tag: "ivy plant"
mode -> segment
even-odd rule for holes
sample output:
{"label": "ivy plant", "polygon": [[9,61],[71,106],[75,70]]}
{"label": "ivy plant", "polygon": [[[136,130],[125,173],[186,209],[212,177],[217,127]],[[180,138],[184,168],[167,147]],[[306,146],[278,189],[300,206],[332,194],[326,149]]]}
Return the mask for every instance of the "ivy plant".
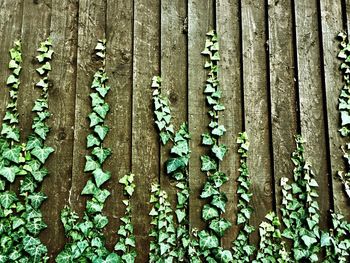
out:
{"label": "ivy plant", "polygon": [[220,85],[218,78],[218,62],[220,59],[218,37],[214,31],[211,31],[206,34],[207,38],[205,43],[205,47],[201,54],[207,58],[204,68],[208,70],[208,77],[205,84],[204,93],[209,109],[208,113],[210,117],[209,129],[207,133],[202,134],[202,144],[210,149],[207,154],[201,156],[201,171],[206,173],[207,179],[200,196],[200,197],[209,201],[202,207],[202,218],[207,224],[208,228],[202,230],[198,232],[199,246],[201,253],[206,262],[227,262],[232,261],[232,255],[231,251],[220,248],[220,239],[231,226],[231,222],[224,218],[226,204],[228,200],[226,194],[219,190],[221,186],[228,181],[228,177],[224,172],[220,170],[220,163],[225,157],[227,150],[227,146],[218,141],[223,136],[226,131],[224,125],[220,123],[219,117],[225,109],[224,105],[220,101],[221,96]]}
{"label": "ivy plant", "polygon": [[51,115],[48,109],[48,75],[51,70],[50,59],[51,61],[53,53],[51,40],[47,39],[41,43],[38,52],[37,60],[41,66],[36,70],[40,76],[40,81],[35,85],[42,90],[41,96],[35,102],[32,110],[35,114],[32,125],[33,132],[28,138],[26,143],[20,144],[20,135],[18,127],[17,97],[20,83],[19,78],[22,58],[21,53],[21,46],[19,41],[15,41],[15,47],[10,50],[11,59],[9,65],[12,73],[7,80],[7,85],[10,86],[10,99],[4,119],[2,127],[1,152],[2,157],[1,162],[0,174],[6,178],[9,183],[15,182],[15,177],[20,175],[25,177],[20,182],[19,197],[15,192],[9,191],[4,191],[4,187],[0,187],[2,191],[1,196],[3,208],[0,213],[2,219],[0,225],[0,231],[2,235],[1,242],[2,246],[1,250],[0,262],[46,262],[48,259],[46,246],[39,240],[38,235],[43,229],[47,227],[43,220],[42,214],[40,210],[41,205],[47,198],[45,194],[39,190],[40,185],[48,172],[44,165],[46,160],[54,149],[45,145],[46,137],[49,131],[46,121]]}
{"label": "ivy plant", "polygon": [[237,214],[237,223],[240,227],[240,230],[236,238],[233,242],[233,256],[234,262],[251,262],[251,258],[255,251],[255,247],[249,243],[249,238],[251,233],[255,230],[254,227],[249,224],[249,222],[253,209],[249,204],[251,200],[252,194],[250,191],[251,182],[250,177],[247,161],[248,156],[249,146],[248,136],[246,132],[241,132],[236,140],[239,145],[238,152],[240,156],[240,165],[239,172],[237,193],[238,197]]}
{"label": "ivy plant", "polygon": [[[338,37],[340,40],[340,50],[338,54],[338,57],[341,61],[340,69],[343,76],[343,80],[344,84],[341,90],[339,97],[339,103],[338,108],[340,113],[341,123],[341,127],[339,131],[343,137],[349,137],[350,133],[350,44],[348,40],[347,34],[342,32],[343,33],[339,33]],[[349,154],[350,144],[348,143],[342,147],[344,154],[343,156],[346,161],[347,171],[339,171],[338,175],[344,185],[344,189],[349,199],[350,199],[350,159]]]}
{"label": "ivy plant", "polygon": [[152,218],[151,223],[152,227],[150,231],[149,235],[152,239],[150,243],[150,247],[149,262],[173,262],[177,255],[175,250],[176,244],[176,230],[175,226],[174,221],[173,211],[169,202],[167,193],[165,191],[161,190],[159,184],[152,184],[151,189],[151,195],[150,202],[153,206],[149,214]]}
{"label": "ivy plant", "polygon": [[120,218],[122,224],[121,224],[117,233],[119,235],[119,239],[116,244],[114,248],[115,251],[120,254],[120,258],[117,259],[121,262],[129,263],[134,262],[137,255],[135,248],[136,244],[134,232],[134,228],[131,220],[132,218],[132,212],[130,204],[130,199],[135,191],[134,174],[129,174],[122,177],[118,182],[123,185],[124,191],[124,195],[128,198],[123,200],[123,203],[126,207],[125,215]]}
{"label": "ivy plant", "polygon": [[170,142],[172,142],[172,147],[170,151],[170,157],[166,162],[166,172],[172,180],[176,181],[177,195],[175,215],[176,213],[176,241],[175,252],[174,254],[178,261],[182,261],[187,258],[190,244],[189,221],[188,215],[189,197],[188,166],[190,155],[189,141],[190,137],[188,130],[187,124],[183,123],[174,135],[174,127],[171,121],[172,118],[168,98],[161,93],[161,77],[154,77],[152,81],[154,108],[155,123],[158,129],[161,141],[165,145]]}
{"label": "ivy plant", "polygon": [[350,258],[350,223],[346,222],[344,218],[341,214],[332,213],[332,226],[330,230],[322,233],[321,240],[321,247],[325,247],[326,251],[326,256],[324,260],[325,263],[337,262],[342,263],[349,262]]}
{"label": "ivy plant", "polygon": [[88,116],[91,132],[86,139],[86,147],[91,150],[91,154],[84,157],[86,160],[84,172],[92,174],[90,178],[80,194],[90,197],[86,202],[84,215],[82,220],[79,220],[79,216],[67,206],[61,213],[61,219],[69,242],[55,259],[59,263],[64,262],[120,262],[120,257],[115,253],[110,253],[105,246],[105,240],[102,231],[108,223],[108,218],[102,211],[106,200],[110,194],[108,190],[101,187],[111,178],[111,172],[103,170],[103,164],[107,158],[111,155],[111,149],[104,147],[103,142],[109,131],[109,127],[104,123],[109,110],[109,106],[105,99],[110,88],[107,83],[108,79],[105,69],[106,45],[105,40],[99,40],[95,48],[97,58],[101,59],[102,65],[94,75],[91,87],[93,91],[90,95],[92,111]]}
{"label": "ivy plant", "polygon": [[295,261],[312,262],[316,262],[319,260],[318,253],[320,251],[319,206],[316,199],[318,195],[317,191],[318,185],[310,166],[306,161],[304,157],[304,141],[300,136],[296,136],[296,149],[292,155],[292,160],[295,166],[293,174],[293,182],[289,184],[287,178],[281,178],[282,193],[283,195],[281,213],[282,211],[282,221],[286,227],[282,234],[283,237],[290,239],[293,243],[291,259]]}
{"label": "ivy plant", "polygon": [[289,253],[286,251],[285,244],[282,239],[280,228],[281,223],[275,212],[269,212],[265,217],[267,221],[262,222],[259,227],[259,232],[260,240],[258,252],[255,260],[252,262],[255,263],[261,262],[262,263],[276,262],[281,263],[292,262],[289,257]]}

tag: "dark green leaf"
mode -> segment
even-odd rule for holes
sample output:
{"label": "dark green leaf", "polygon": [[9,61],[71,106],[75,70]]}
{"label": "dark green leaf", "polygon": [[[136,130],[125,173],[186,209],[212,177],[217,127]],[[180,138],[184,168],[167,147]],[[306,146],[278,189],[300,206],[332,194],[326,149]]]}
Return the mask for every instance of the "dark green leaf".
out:
{"label": "dark green leaf", "polygon": [[31,152],[31,154],[37,158],[42,164],[44,164],[46,160],[49,156],[50,154],[54,152],[54,149],[52,147],[48,147],[44,146],[43,148],[37,147],[34,148]]}

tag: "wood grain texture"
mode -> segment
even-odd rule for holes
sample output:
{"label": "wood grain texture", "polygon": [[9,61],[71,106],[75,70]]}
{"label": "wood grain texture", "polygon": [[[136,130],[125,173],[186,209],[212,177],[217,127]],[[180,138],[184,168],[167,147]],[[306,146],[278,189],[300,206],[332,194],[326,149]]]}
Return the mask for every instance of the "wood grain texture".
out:
{"label": "wood grain texture", "polygon": [[205,97],[203,94],[203,88],[208,75],[204,67],[205,59],[201,54],[205,44],[206,34],[208,31],[214,29],[213,19],[214,17],[213,0],[189,0],[188,3],[188,105],[189,131],[192,137],[190,142],[191,154],[191,160],[189,166],[189,181],[191,194],[190,199],[190,228],[204,229],[205,225],[201,218],[201,210],[204,203],[199,197],[204,184],[206,180],[206,175],[201,172],[201,167],[200,156],[210,151],[205,147],[201,147],[201,134],[208,130],[209,118],[207,113],[208,109],[206,105]]}
{"label": "wood grain texture", "polygon": [[14,1],[12,0],[4,0],[0,2],[0,36],[2,40],[0,47],[0,81],[1,85],[0,92],[0,117],[2,121],[4,115],[6,110],[6,106],[8,102],[8,89],[5,84],[10,71],[8,68],[8,64],[10,60],[9,51],[13,46],[13,42],[21,37],[22,11],[23,1],[19,0]]}
{"label": "wood grain texture", "polygon": [[[76,84],[75,107],[74,140],[72,166],[72,182],[68,199],[68,205],[80,215],[82,215],[85,207],[86,197],[82,197],[80,194],[91,174],[83,172],[85,163],[85,157],[90,151],[86,150],[86,137],[90,131],[88,119],[88,115],[91,111],[91,101],[89,95],[92,91],[90,87],[94,74],[101,65],[100,59],[96,59],[94,49],[97,43],[97,40],[105,38],[105,11],[105,1],[101,0],[79,0],[78,26],[78,34],[77,69]],[[106,124],[109,125],[110,118],[107,114]],[[111,103],[110,99],[107,94],[106,102]],[[107,144],[104,145],[108,148]]]}
{"label": "wood grain texture", "polygon": [[[264,1],[242,0],[242,37],[243,59],[243,79],[245,127],[249,137],[250,143],[249,157],[247,163],[250,170],[252,184],[251,191],[253,194],[251,204],[254,209],[250,223],[257,228],[265,216],[267,212],[273,210],[272,179],[270,147],[271,144],[270,139],[268,93],[268,81],[266,59],[266,49],[267,33],[265,29],[265,8]],[[256,230],[251,238],[255,244],[258,240],[258,234]]]}
{"label": "wood grain texture", "polygon": [[132,68],[133,36],[132,32],[133,24],[133,1],[120,0],[116,1],[112,0],[107,0],[107,21],[112,21],[117,17],[118,23],[107,23],[106,34],[107,43],[106,64],[106,70],[109,77],[109,83],[111,90],[108,96],[108,101],[110,102],[109,125],[111,128],[105,142],[113,151],[113,153],[106,163],[106,169],[112,172],[111,180],[107,182],[106,187],[111,193],[111,197],[107,199],[105,207],[105,212],[109,218],[109,223],[104,231],[108,248],[112,249],[115,243],[117,237],[116,232],[120,223],[119,218],[125,213],[125,206],[121,203],[124,198],[122,187],[118,182],[120,178],[131,171],[131,116],[132,94]]}
{"label": "wood grain texture", "polygon": [[78,1],[74,0],[52,0],[51,31],[50,36],[52,40],[55,53],[52,62],[52,71],[49,75],[52,84],[49,90],[49,109],[53,113],[48,123],[51,128],[51,136],[48,137],[47,144],[56,150],[52,157],[48,159],[46,166],[50,174],[43,182],[42,189],[49,197],[42,207],[43,215],[48,228],[42,232],[41,237],[44,243],[50,248],[49,253],[49,257],[55,257],[65,244],[64,231],[60,218],[60,213],[64,206],[68,203],[69,189],[71,183],[73,144],[74,140],[73,137],[75,102],[75,89],[77,69],[77,33],[78,25],[77,21]]}
{"label": "wood grain texture", "polygon": [[[187,35],[184,26],[187,15],[187,5],[185,0],[175,1],[170,0],[166,1],[161,1],[161,62],[162,93],[168,97],[170,101],[172,120],[176,132],[182,123],[187,122],[187,39]],[[175,208],[176,204],[176,181],[172,180],[166,175],[165,162],[169,157],[170,154],[171,142],[164,147],[161,143],[160,165],[161,169],[160,182],[161,188],[167,192],[171,203]]]}
{"label": "wood grain texture", "polygon": [[159,63],[160,59],[159,55],[160,31],[160,1],[135,0],[134,3],[134,36],[133,59],[133,89],[132,112],[132,170],[135,175],[135,182],[137,186],[135,193],[133,197],[135,215],[134,224],[138,255],[136,261],[143,261],[148,259],[149,243],[150,240],[148,236],[150,225],[150,218],[148,215],[151,208],[149,201],[151,182],[159,183],[159,142],[157,132],[155,132],[153,121],[153,107],[151,85],[151,80],[154,75],[158,75],[160,67]]}
{"label": "wood grain texture", "polygon": [[21,79],[22,87],[21,92],[18,96],[19,125],[20,127],[22,140],[26,139],[31,132],[32,117],[33,115],[31,111],[35,101],[40,95],[40,91],[35,87],[35,83],[39,80],[39,76],[35,70],[39,65],[36,60],[37,52],[40,42],[44,41],[50,35],[51,11],[51,0],[39,0],[37,1],[23,1],[23,13],[21,33],[22,45],[22,55],[23,59],[22,66],[23,70]]}
{"label": "wood grain texture", "polygon": [[225,106],[224,116],[220,118],[226,128],[227,132],[220,142],[227,145],[229,149],[221,165],[221,170],[228,175],[229,181],[220,189],[227,194],[228,200],[224,217],[230,220],[233,226],[228,230],[222,240],[222,246],[226,248],[230,248],[232,242],[238,233],[238,228],[236,223],[237,201],[237,184],[236,180],[238,176],[239,162],[239,157],[237,153],[238,147],[236,143],[236,138],[243,129],[242,121],[242,105],[241,60],[240,14],[239,3],[233,0],[216,1],[216,26],[219,40],[221,60],[219,63],[220,69],[218,77],[221,85],[222,95],[222,102]]}
{"label": "wood grain texture", "polygon": [[346,143],[344,139],[340,135],[338,131],[340,124],[340,118],[338,110],[338,99],[342,85],[343,87],[342,75],[340,72],[339,67],[340,61],[336,59],[339,49],[339,42],[336,38],[337,33],[342,30],[342,10],[341,1],[336,1],[326,0],[320,2],[321,16],[323,52],[324,77],[326,94],[326,103],[328,128],[328,140],[330,152],[331,175],[333,191],[334,210],[343,214],[348,219],[350,219],[350,201],[346,194],[340,181],[336,176],[337,172],[345,169],[344,164],[343,154],[340,147]]}
{"label": "wood grain texture", "polygon": [[317,1],[314,0],[306,2],[300,1],[295,1],[295,11],[297,50],[298,80],[299,88],[300,106],[301,132],[303,137],[307,142],[305,145],[305,156],[312,166],[319,184],[319,190],[320,196],[318,200],[320,207],[321,216],[320,221],[322,227],[327,227],[328,210],[330,209],[329,178],[329,170],[327,156],[327,151],[325,125],[325,111],[326,105],[323,105],[324,99],[321,72],[320,44],[318,22]]}
{"label": "wood grain texture", "polygon": [[278,214],[281,206],[282,196],[280,181],[282,177],[292,178],[294,166],[290,159],[292,153],[295,149],[295,144],[294,137],[298,132],[297,99],[298,96],[296,84],[294,55],[293,26],[292,5],[291,1],[268,0],[269,50],[269,66],[270,86],[271,108],[271,127],[272,137],[275,197],[275,200]]}

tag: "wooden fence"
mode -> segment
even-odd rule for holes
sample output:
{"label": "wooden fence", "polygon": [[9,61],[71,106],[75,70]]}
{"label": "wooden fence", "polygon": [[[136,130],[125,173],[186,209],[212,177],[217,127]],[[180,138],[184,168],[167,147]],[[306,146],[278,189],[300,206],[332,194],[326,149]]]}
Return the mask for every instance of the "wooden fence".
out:
{"label": "wooden fence", "polygon": [[[21,128],[24,139],[30,132],[31,106],[37,95],[33,85],[36,79],[33,62],[39,42],[50,35],[53,41],[55,54],[50,75],[52,82],[49,97],[52,129],[47,143],[57,151],[48,160],[49,177],[45,179],[42,189],[49,197],[43,206],[43,213],[48,227],[42,234],[42,240],[48,246],[51,256],[56,256],[65,243],[63,228],[59,218],[60,210],[68,204],[81,214],[86,201],[79,195],[88,177],[83,173],[84,157],[86,153],[85,138],[89,130],[86,116],[90,113],[89,85],[96,67],[93,57],[93,50],[97,39],[107,38],[107,69],[112,89],[107,100],[111,106],[111,112],[107,120],[111,130],[105,143],[113,149],[113,155],[107,162],[107,167],[112,173],[112,179],[106,186],[112,193],[104,210],[111,220],[106,232],[108,247],[112,247],[116,237],[115,233],[124,209],[122,202],[122,189],[117,180],[131,170],[136,176],[137,189],[133,199],[135,228],[139,255],[138,262],[142,262],[147,252],[149,223],[149,191],[151,181],[157,182],[174,198],[174,186],[161,171],[169,149],[161,146],[154,126],[150,85],[153,74],[162,74],[163,89],[169,95],[176,125],[188,120],[191,135],[190,189],[190,227],[204,227],[200,217],[202,202],[198,197],[206,175],[201,173],[199,156],[206,150],[200,146],[200,134],[207,129],[206,103],[202,94],[206,73],[203,67],[204,60],[200,53],[205,41],[205,32],[215,27],[220,37],[221,61],[220,77],[226,109],[224,118],[227,131],[224,141],[230,149],[222,168],[230,177],[230,182],[224,187],[229,199],[226,216],[235,222],[238,159],[235,138],[239,131],[246,130],[250,136],[251,146],[249,164],[252,178],[253,206],[255,210],[251,222],[257,227],[269,210],[279,209],[281,200],[280,177],[291,177],[293,167],[289,157],[295,147],[293,136],[300,132],[307,141],[306,154],[314,169],[320,186],[321,226],[327,226],[329,209],[340,211],[350,218],[350,207],[339,182],[334,176],[344,166],[339,146],[344,143],[337,132],[340,124],[337,101],[342,82],[336,57],[338,49],[337,33],[349,26],[347,17],[350,13],[350,1],[336,0],[161,0],[0,0],[0,83],[0,111],[3,116],[8,97],[5,82],[9,72],[6,66],[9,60],[8,51],[16,38],[22,40],[24,61],[19,105]],[[235,224],[223,239],[224,246],[228,246],[238,233]],[[257,243],[257,233],[252,239]]]}

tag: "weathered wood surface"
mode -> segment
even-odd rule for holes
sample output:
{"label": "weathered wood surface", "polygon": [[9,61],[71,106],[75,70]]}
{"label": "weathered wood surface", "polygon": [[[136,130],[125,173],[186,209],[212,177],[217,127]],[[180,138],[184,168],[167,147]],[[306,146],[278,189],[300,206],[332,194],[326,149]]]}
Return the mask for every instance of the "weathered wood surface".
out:
{"label": "weathered wood surface", "polygon": [[[307,142],[305,145],[305,156],[311,164],[318,180],[320,194],[319,201],[320,210],[321,214],[320,221],[322,227],[327,226],[328,211],[330,207],[329,185],[330,186],[330,169],[328,159],[328,150],[326,138],[326,134],[325,113],[326,105],[324,105],[325,96],[323,88],[320,51],[321,47],[319,36],[319,23],[318,18],[319,12],[316,0],[306,2],[300,1],[294,1],[296,32],[297,68],[297,78],[299,89],[299,98],[301,134]],[[333,95],[338,96],[338,94]]]}
{"label": "weathered wood surface", "polygon": [[[247,0],[189,0],[169,1],[125,0],[35,0],[2,0],[0,4],[0,82],[0,112],[3,117],[8,96],[5,82],[9,73],[7,66],[9,59],[8,52],[15,39],[22,38],[24,59],[19,102],[20,117],[23,140],[30,133],[32,104],[39,94],[33,87],[37,78],[35,56],[39,42],[51,35],[55,52],[50,75],[52,82],[49,100],[52,115],[50,122],[52,129],[47,143],[57,150],[46,163],[51,175],[45,179],[41,189],[50,197],[43,206],[43,214],[49,227],[40,235],[48,247],[51,260],[63,247],[65,239],[59,215],[64,205],[70,205],[81,215],[86,202],[80,193],[89,176],[83,173],[86,137],[89,131],[87,117],[90,111],[90,85],[93,74],[99,66],[93,54],[97,39],[107,38],[107,58],[106,67],[111,87],[107,100],[111,107],[106,123],[111,127],[105,145],[112,148],[114,154],[104,163],[113,176],[106,186],[112,194],[104,209],[111,222],[105,231],[108,249],[114,246],[120,216],[124,213],[122,188],[118,183],[119,178],[129,172],[135,173],[137,188],[132,201],[134,213],[133,221],[137,240],[138,262],[147,261],[149,240],[148,236],[150,217],[149,190],[152,182],[158,183],[169,192],[174,206],[175,186],[164,174],[163,165],[168,156],[169,148],[161,146],[153,121],[153,107],[150,84],[152,76],[162,74],[164,92],[169,96],[176,129],[183,121],[188,121],[191,134],[190,186],[191,192],[189,215],[191,228],[201,228],[205,225],[201,219],[202,200],[198,199],[206,175],[200,171],[200,155],[208,151],[201,144],[201,134],[207,130],[208,118],[205,99],[202,93],[207,72],[203,69],[204,59],[200,53],[204,46],[206,32],[216,27],[220,40],[221,56],[219,76],[226,110],[222,119],[228,132],[221,142],[228,144],[229,151],[221,169],[229,175],[230,181],[221,189],[227,193],[229,200],[225,217],[230,219],[233,225],[221,242],[227,249],[238,232],[235,220],[238,159],[236,140],[237,133],[246,128],[251,141],[249,159],[253,198],[251,203],[255,210],[250,221],[256,228],[269,210],[278,210],[281,201],[280,177],[292,177],[292,163],[288,160],[295,147],[293,135],[300,132],[307,139],[306,154],[315,171],[320,187],[320,202],[322,225],[326,227],[329,208],[341,212],[350,220],[350,205],[335,174],[345,166],[338,146],[344,143],[337,131],[339,126],[338,97],[342,84],[337,58],[338,44],[335,38],[339,30],[348,29],[350,8],[348,1],[336,0],[309,1]],[[252,239],[256,244],[257,232]]]}
{"label": "weathered wood surface", "polygon": [[201,146],[201,134],[207,131],[210,120],[207,112],[206,101],[203,95],[203,90],[204,84],[207,78],[207,73],[203,68],[205,60],[200,53],[204,48],[205,38],[205,34],[214,27],[213,21],[214,15],[213,4],[213,0],[190,0],[188,4],[188,105],[189,131],[192,137],[190,142],[191,154],[191,161],[189,165],[189,183],[191,192],[189,209],[190,211],[190,227],[201,229],[205,227],[205,223],[201,219],[201,210],[204,203],[202,199],[199,199],[202,187],[206,180],[206,174],[201,172],[201,167],[200,156],[207,153],[208,148]]}
{"label": "weathered wood surface", "polygon": [[[250,172],[252,184],[251,191],[253,195],[251,202],[252,207],[255,209],[254,215],[251,219],[251,224],[257,227],[264,218],[267,212],[273,210],[273,189],[272,185],[273,179],[271,163],[271,151],[269,105],[269,98],[267,68],[267,36],[265,14],[267,8],[264,4],[264,1],[244,0],[241,3],[242,43],[242,47],[243,61],[242,59],[243,80],[244,108],[245,128],[248,134],[250,143],[249,157],[247,162]],[[253,240],[257,242],[258,236],[257,230],[253,234]]]}
{"label": "weathered wood surface", "polygon": [[[59,218],[61,210],[68,202],[72,171],[72,159],[74,139],[74,120],[77,66],[76,62],[77,58],[77,36],[78,24],[77,22],[78,2],[74,0],[52,0],[51,28],[51,32],[50,36],[55,44],[54,49],[55,53],[52,62],[53,71],[49,74],[52,84],[49,90],[49,99],[50,109],[53,114],[49,121],[51,132],[46,143],[56,149],[55,158],[50,158],[47,163],[50,173],[46,180],[43,181],[42,189],[48,196],[48,200],[43,205],[43,215],[48,228],[42,234],[43,242],[51,248],[49,256],[56,255],[62,248],[65,242],[64,236],[62,234],[64,230]],[[51,191],[52,186],[56,186],[55,191]]]}
{"label": "weathered wood surface", "polygon": [[135,234],[137,241],[136,248],[138,252],[138,259],[141,261],[148,258],[149,239],[148,234],[150,227],[150,217],[147,216],[151,208],[149,201],[151,183],[159,183],[160,151],[160,146],[159,139],[154,127],[152,92],[150,87],[152,76],[159,75],[160,65],[160,55],[159,51],[160,37],[160,1],[134,0],[133,61],[132,130],[132,171],[136,174],[135,182],[137,186],[133,200],[133,206],[136,213],[134,219]]}
{"label": "weathered wood surface", "polygon": [[236,143],[236,139],[239,132],[243,131],[242,105],[241,56],[240,15],[240,6],[237,1],[229,0],[218,1],[216,7],[216,28],[218,32],[220,41],[220,52],[221,56],[219,77],[222,93],[222,101],[225,106],[225,112],[222,118],[223,123],[228,131],[221,141],[227,145],[229,149],[220,169],[228,175],[229,181],[222,187],[222,191],[226,193],[229,200],[227,204],[225,217],[231,221],[233,225],[222,239],[222,244],[225,248],[229,248],[233,239],[238,233],[238,229],[235,223],[236,222],[237,188],[237,173],[240,164],[237,152],[238,148]]}
{"label": "weathered wood surface", "polygon": [[[296,69],[294,54],[295,49],[293,39],[293,15],[291,1],[286,1],[268,0],[268,22],[269,38],[268,42],[269,64],[270,93],[271,109],[271,126],[272,140],[274,183],[276,208],[281,207],[282,195],[280,188],[280,182],[282,177],[292,178],[292,172],[294,167],[290,159],[291,152],[295,149],[294,135],[298,134],[297,98],[298,100],[297,86],[295,73]],[[278,213],[281,210],[277,209]]]}
{"label": "weathered wood surface", "polygon": [[337,110],[338,106],[338,98],[334,95],[339,93],[339,87],[343,86],[342,77],[339,73],[339,60],[333,59],[339,53],[339,41],[336,39],[335,32],[339,32],[343,29],[342,16],[341,1],[326,0],[320,2],[321,17],[323,52],[323,58],[324,74],[323,79],[325,87],[326,105],[328,130],[328,142],[330,153],[331,183],[333,192],[334,211],[341,213],[348,218],[350,217],[349,199],[344,195],[343,186],[340,181],[336,176],[337,172],[346,169],[344,166],[344,162],[341,146],[345,144],[346,140],[339,136],[338,128],[340,124],[340,117]]}

